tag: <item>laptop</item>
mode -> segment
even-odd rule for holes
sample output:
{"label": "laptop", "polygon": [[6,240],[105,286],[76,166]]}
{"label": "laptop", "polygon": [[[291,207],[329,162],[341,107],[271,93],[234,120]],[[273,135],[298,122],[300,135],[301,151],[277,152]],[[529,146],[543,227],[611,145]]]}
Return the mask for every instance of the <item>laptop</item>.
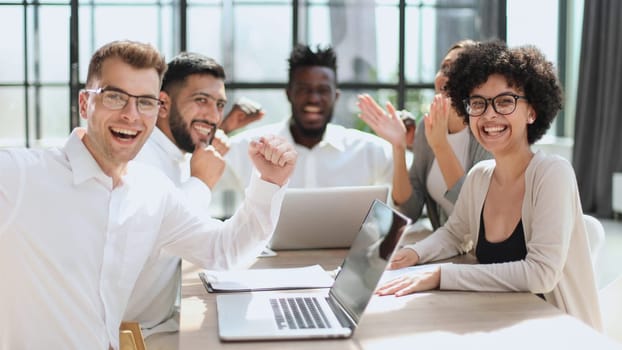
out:
{"label": "laptop", "polygon": [[311,290],[304,292],[255,292],[217,295],[218,330],[220,339],[224,341],[347,338],[352,336],[386,268],[406,226],[410,223],[409,219],[378,200],[374,200],[347,255],[340,268],[332,287],[328,290]]}
{"label": "laptop", "polygon": [[335,187],[304,189],[298,188],[288,189],[283,200],[280,216],[268,248],[276,250],[314,249],[329,248],[349,248],[373,200],[379,200],[386,203],[389,190],[388,186],[350,186],[348,187]]}

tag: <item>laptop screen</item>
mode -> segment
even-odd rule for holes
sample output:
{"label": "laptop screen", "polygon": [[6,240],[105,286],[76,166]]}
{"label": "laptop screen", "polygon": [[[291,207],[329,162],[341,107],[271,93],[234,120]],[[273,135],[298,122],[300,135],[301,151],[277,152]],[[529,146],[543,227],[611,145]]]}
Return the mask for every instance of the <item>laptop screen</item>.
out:
{"label": "laptop screen", "polygon": [[346,258],[343,263],[330,292],[331,296],[337,299],[357,324],[370,300],[385,269],[404,231],[405,226],[409,224],[410,220],[380,201],[375,200],[366,216]]}

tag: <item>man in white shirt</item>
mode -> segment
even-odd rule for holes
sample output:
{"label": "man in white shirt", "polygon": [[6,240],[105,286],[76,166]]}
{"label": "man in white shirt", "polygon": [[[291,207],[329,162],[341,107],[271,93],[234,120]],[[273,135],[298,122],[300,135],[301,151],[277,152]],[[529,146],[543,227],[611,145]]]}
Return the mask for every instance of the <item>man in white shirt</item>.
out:
{"label": "man in white shirt", "polygon": [[[225,90],[225,81],[226,77],[223,67],[211,58],[196,53],[184,52],[174,57],[168,64],[168,68],[163,78],[161,99],[163,103],[159,110],[157,122],[152,134],[136,157],[137,161],[148,163],[162,170],[184,194],[189,203],[201,213],[208,214],[211,195],[211,190],[222,174],[225,164],[221,156],[227,151],[226,140],[213,147],[211,141],[220,141],[215,127],[222,121],[224,108],[227,101]],[[178,348],[178,338],[179,294],[181,270],[180,258],[163,251],[157,253],[149,259],[137,281],[123,320],[139,322],[148,348],[152,350],[165,349],[170,350]],[[239,118],[230,114],[228,120],[239,119],[237,123],[254,119],[245,117]],[[197,165],[201,158],[206,158],[207,166],[201,167]]]}
{"label": "man in white shirt", "polygon": [[135,282],[146,261],[156,252],[166,250],[204,266],[222,268],[253,259],[269,239],[277,220],[286,184],[295,164],[296,156],[292,146],[275,136],[263,137],[249,146],[248,154],[259,171],[247,190],[247,198],[235,215],[225,222],[197,215],[171,181],[159,171],[148,165],[132,161],[153,130],[160,103],[160,83],[167,66],[162,56],[150,45],[127,41],[106,44],[94,54],[89,65],[86,87],[79,95],[79,112],[89,126],[74,130],[63,148],[43,150],[16,149],[0,151],[0,274],[3,278],[3,286],[0,290],[0,349],[117,349],[120,323]]}
{"label": "man in white shirt", "polygon": [[244,150],[249,142],[265,132],[282,136],[294,144],[299,157],[288,187],[320,187],[392,184],[392,158],[391,145],[377,136],[354,129],[348,129],[330,122],[333,116],[333,110],[340,93],[337,87],[336,56],[332,48],[323,49],[318,47],[315,53],[309,46],[297,45],[291,53],[289,59],[289,80],[286,92],[291,106],[291,117],[282,122],[251,129],[230,137],[230,149],[225,158],[227,165],[227,172],[231,171],[233,177],[225,175],[216,187],[220,190],[233,190],[238,193],[248,183],[253,166],[243,158]]}

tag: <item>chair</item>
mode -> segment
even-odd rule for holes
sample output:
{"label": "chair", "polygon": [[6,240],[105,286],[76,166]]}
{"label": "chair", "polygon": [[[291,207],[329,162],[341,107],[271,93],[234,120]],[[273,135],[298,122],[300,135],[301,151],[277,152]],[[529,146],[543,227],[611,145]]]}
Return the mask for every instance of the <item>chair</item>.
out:
{"label": "chair", "polygon": [[590,251],[592,263],[595,273],[598,259],[604,245],[605,239],[605,231],[603,226],[601,222],[596,218],[589,215],[585,214],[583,215],[586,228],[587,235]]}
{"label": "chair", "polygon": [[615,280],[604,287],[599,292],[600,305],[603,322],[604,332],[610,337],[618,342],[622,343],[622,276],[618,276]]}
{"label": "chair", "polygon": [[120,350],[146,350],[146,347],[140,326],[138,322],[126,322],[121,323],[120,330]]}

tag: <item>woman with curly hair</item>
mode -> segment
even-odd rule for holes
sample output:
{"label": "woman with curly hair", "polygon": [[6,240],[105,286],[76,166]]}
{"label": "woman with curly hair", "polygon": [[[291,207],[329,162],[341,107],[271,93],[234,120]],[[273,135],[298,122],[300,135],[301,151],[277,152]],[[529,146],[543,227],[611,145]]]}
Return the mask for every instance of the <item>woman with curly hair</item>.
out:
{"label": "woman with curly hair", "polygon": [[358,97],[358,105],[361,111],[360,117],[380,136],[392,144],[394,164],[393,168],[392,199],[402,212],[416,221],[421,215],[424,204],[434,230],[444,224],[453,209],[467,172],[478,161],[492,157],[475,139],[462,119],[451,106],[451,102],[445,93],[448,72],[454,61],[463,50],[477,44],[472,40],[466,39],[457,42],[448,50],[435,77],[434,83],[436,95],[430,107],[430,111],[415,130],[413,150],[414,159],[409,171],[406,164],[406,149],[409,145],[407,129],[398,116],[396,111],[389,101],[386,106],[388,114],[367,93]]}
{"label": "woman with curly hair", "polygon": [[596,286],[576,179],[572,166],[564,158],[532,151],[531,145],[543,136],[562,106],[562,91],[553,66],[536,47],[529,46],[509,48],[502,42],[494,40],[466,49],[454,63],[448,75],[447,91],[454,106],[480,144],[493,155],[494,159],[482,161],[474,166],[468,174],[452,214],[444,226],[422,241],[399,250],[392,259],[391,268],[398,268],[447,258],[472,251],[479,264],[445,264],[429,272],[401,277],[380,287],[376,293],[401,295],[431,289],[483,291],[524,291],[534,293],[569,314],[575,316],[596,329],[602,329]]}

